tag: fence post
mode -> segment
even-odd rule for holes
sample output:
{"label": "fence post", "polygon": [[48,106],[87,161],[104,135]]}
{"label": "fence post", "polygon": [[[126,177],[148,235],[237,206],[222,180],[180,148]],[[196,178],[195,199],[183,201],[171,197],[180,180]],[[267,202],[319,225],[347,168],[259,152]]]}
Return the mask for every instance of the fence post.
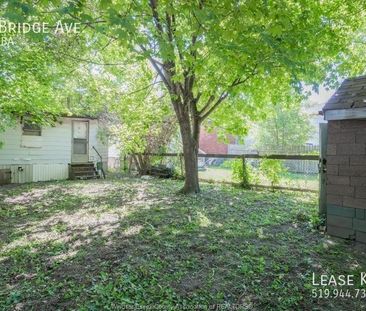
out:
{"label": "fence post", "polygon": [[242,184],[243,188],[248,189],[250,188],[250,185],[248,173],[246,165],[246,161],[245,156],[244,154],[242,157],[242,161],[243,177]]}
{"label": "fence post", "polygon": [[128,171],[128,174],[131,174],[132,167],[132,163],[133,159],[132,161],[132,155],[129,155]]}
{"label": "fence post", "polygon": [[179,154],[180,168],[181,166],[181,174],[183,178],[184,176],[183,163],[182,156],[183,155]]}
{"label": "fence post", "polygon": [[123,172],[126,172],[127,170],[127,156],[128,155],[124,154],[123,161]]}

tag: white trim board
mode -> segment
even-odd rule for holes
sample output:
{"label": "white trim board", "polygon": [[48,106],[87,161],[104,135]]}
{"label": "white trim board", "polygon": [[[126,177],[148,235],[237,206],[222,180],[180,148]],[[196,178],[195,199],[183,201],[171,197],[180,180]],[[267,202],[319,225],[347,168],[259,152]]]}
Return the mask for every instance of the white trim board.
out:
{"label": "white trim board", "polygon": [[360,119],[366,119],[366,108],[353,108],[351,109],[346,109],[328,110],[324,112],[324,119],[329,121],[330,120],[339,120]]}

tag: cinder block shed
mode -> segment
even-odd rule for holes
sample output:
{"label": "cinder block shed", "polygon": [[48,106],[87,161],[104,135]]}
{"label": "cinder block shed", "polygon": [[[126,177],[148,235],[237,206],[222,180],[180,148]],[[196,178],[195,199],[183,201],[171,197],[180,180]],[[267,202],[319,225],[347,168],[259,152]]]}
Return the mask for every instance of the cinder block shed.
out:
{"label": "cinder block shed", "polygon": [[366,219],[365,215],[366,207],[366,75],[354,78],[346,79],[335,93],[325,105],[323,108],[324,119],[328,121],[326,145],[326,168],[325,179],[327,232],[331,235],[359,241],[366,243]]}

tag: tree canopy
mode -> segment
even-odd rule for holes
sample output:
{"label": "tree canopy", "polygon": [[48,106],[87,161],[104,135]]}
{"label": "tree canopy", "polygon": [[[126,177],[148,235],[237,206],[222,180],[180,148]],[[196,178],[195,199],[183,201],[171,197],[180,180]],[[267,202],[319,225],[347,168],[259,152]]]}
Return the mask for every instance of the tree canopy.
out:
{"label": "tree canopy", "polygon": [[[339,76],[357,74],[364,70],[364,57],[363,53],[365,21],[364,14],[365,5],[363,1],[293,1],[289,0],[265,1],[252,0],[246,1],[217,0],[207,1],[156,1],[104,1],[40,1],[36,6],[30,1],[13,1],[3,3],[4,17],[16,21],[29,21],[42,18],[53,24],[59,19],[82,23],[82,40],[77,41],[82,50],[94,54],[101,54],[114,58],[113,53],[108,53],[108,46],[120,46],[119,53],[126,53],[129,62],[148,61],[167,91],[179,125],[182,139],[186,174],[184,192],[198,192],[197,156],[200,125],[209,118],[213,125],[219,124],[223,128],[240,135],[245,130],[244,121],[254,117],[261,117],[268,106],[280,102],[292,103],[304,84],[311,84],[315,90],[321,82],[332,86],[337,83]],[[100,42],[107,42],[103,48]]]}
{"label": "tree canopy", "polygon": [[[176,123],[166,92],[163,87],[161,81],[150,69],[146,63],[141,62],[125,68],[124,75],[130,77],[127,81],[120,81],[120,93],[109,105],[109,111],[112,118],[110,125],[110,129],[112,133],[121,143],[121,148],[125,154],[153,152],[158,152],[164,148],[173,129],[172,124]],[[167,139],[158,140],[167,135]]]}
{"label": "tree canopy", "polygon": [[309,116],[302,112],[300,108],[295,106],[290,109],[279,105],[272,108],[272,112],[269,117],[258,123],[258,134],[256,138],[256,146],[261,150],[276,152],[276,151],[285,152],[291,151],[292,147],[304,146],[312,133],[315,130],[310,122]]}

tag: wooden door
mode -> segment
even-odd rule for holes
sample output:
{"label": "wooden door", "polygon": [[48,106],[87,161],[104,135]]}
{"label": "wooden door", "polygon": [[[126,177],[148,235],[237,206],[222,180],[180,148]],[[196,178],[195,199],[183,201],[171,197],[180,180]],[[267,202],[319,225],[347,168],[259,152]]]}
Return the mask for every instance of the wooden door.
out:
{"label": "wooden door", "polygon": [[83,163],[88,162],[89,158],[88,152],[89,146],[89,121],[76,121],[76,120],[72,122],[72,163]]}
{"label": "wooden door", "polygon": [[319,125],[320,147],[319,171],[319,214],[324,217],[326,216],[326,167],[327,157],[326,153],[327,149],[327,128],[328,123],[321,123]]}

